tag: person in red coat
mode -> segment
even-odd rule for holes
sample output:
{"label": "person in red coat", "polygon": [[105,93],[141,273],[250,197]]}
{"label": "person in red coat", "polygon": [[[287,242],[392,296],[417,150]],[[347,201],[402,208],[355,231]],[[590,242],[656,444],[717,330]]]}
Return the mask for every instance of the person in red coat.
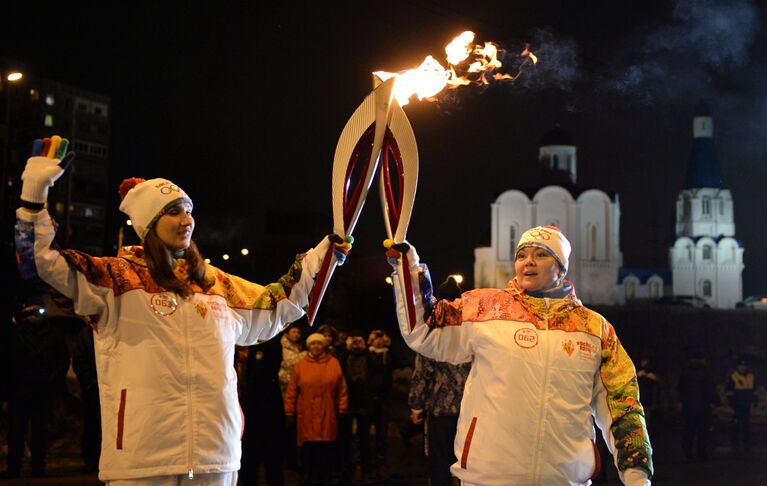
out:
{"label": "person in red coat", "polygon": [[302,467],[305,481],[315,484],[325,484],[329,477],[338,427],[338,415],[347,413],[348,406],[347,388],[338,360],[327,352],[328,342],[322,334],[314,333],[307,338],[308,354],[295,365],[284,398],[285,412],[288,420],[295,420],[297,425],[297,440],[302,449]]}

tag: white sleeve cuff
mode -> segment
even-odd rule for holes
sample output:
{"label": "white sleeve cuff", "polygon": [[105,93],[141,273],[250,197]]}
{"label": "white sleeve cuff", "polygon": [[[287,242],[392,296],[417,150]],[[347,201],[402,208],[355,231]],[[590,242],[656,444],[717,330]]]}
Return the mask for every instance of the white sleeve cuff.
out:
{"label": "white sleeve cuff", "polygon": [[645,470],[638,468],[630,468],[621,472],[620,475],[621,481],[627,486],[650,486],[651,482]]}

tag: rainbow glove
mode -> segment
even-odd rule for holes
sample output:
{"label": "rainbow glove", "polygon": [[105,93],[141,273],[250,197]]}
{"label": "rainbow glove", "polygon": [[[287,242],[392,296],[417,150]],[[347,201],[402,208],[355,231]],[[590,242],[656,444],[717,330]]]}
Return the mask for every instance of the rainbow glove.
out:
{"label": "rainbow glove", "polygon": [[351,250],[354,239],[351,235],[345,239],[335,233],[328,236],[328,237],[333,247],[333,252],[336,258],[338,267],[344,264],[348,255]]}
{"label": "rainbow glove", "polygon": [[410,250],[410,246],[407,242],[398,243],[394,243],[394,241],[390,239],[385,239],[383,245],[386,250],[386,254],[388,263],[394,267],[396,267],[398,261],[402,254],[406,253]]}
{"label": "rainbow glove", "polygon": [[75,156],[73,152],[66,153],[70,142],[55,134],[51,138],[38,139],[34,141],[31,156],[28,160],[21,177],[23,182],[21,197],[22,201],[36,205],[43,205],[47,200],[49,190],[65,171]]}

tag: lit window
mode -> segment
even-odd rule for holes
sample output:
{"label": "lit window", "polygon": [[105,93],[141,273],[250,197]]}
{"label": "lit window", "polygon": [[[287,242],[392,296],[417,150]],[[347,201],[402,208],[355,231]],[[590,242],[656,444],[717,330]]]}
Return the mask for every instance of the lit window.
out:
{"label": "lit window", "polygon": [[30,89],[29,93],[32,101],[38,101],[39,99],[39,93],[36,89],[32,88],[34,89]]}
{"label": "lit window", "polygon": [[52,127],[53,125],[53,116],[50,114],[46,114],[44,120],[44,126],[47,127]]}
{"label": "lit window", "polygon": [[53,95],[48,94],[47,96],[46,94],[45,101],[46,105],[51,106],[53,106],[55,103],[55,99]]}
{"label": "lit window", "polygon": [[88,207],[84,209],[84,216],[89,218],[94,216],[94,214],[93,209]]}

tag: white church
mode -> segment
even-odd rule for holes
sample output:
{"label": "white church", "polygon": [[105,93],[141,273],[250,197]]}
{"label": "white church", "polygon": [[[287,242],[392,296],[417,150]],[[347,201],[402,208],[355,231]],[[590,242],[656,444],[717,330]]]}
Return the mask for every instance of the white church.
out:
{"label": "white church", "polygon": [[575,285],[579,296],[585,303],[607,305],[622,304],[633,299],[657,299],[666,294],[700,296],[710,307],[733,308],[742,298],[742,245],[734,237],[733,203],[730,191],[723,187],[720,169],[713,150],[713,122],[705,107],[699,106],[693,124],[693,146],[685,185],[677,200],[676,241],[670,251],[670,269],[624,269],[619,237],[620,231],[620,202],[617,194],[610,195],[598,189],[581,189],[576,186],[577,153],[575,145],[567,132],[557,127],[544,135],[539,148],[539,163],[546,173],[561,184],[544,185],[535,191],[512,189],[501,194],[491,206],[491,246],[475,248],[474,286],[503,288],[514,275],[514,251],[520,235],[527,228],[539,225],[556,225],[573,244],[568,277]]}

